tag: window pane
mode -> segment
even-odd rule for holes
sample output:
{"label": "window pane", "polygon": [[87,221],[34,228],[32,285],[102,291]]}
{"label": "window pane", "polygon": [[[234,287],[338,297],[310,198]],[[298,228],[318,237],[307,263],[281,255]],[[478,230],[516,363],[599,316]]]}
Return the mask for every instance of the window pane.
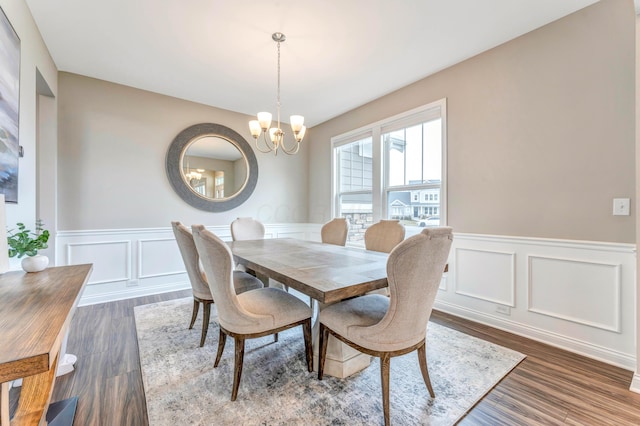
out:
{"label": "window pane", "polygon": [[441,119],[437,119],[383,134],[382,139],[387,150],[388,172],[388,186],[413,185],[421,185],[441,181],[442,177],[442,140]]}
{"label": "window pane", "polygon": [[387,210],[389,219],[399,219],[402,224],[409,227],[413,226],[421,227],[440,226],[440,218],[439,214],[440,210],[440,185],[430,188],[411,191],[389,191],[387,194]]}
{"label": "window pane", "polygon": [[404,130],[387,133],[382,136],[388,153],[389,169],[389,185],[403,185],[405,180],[405,145]]}
{"label": "window pane", "polygon": [[340,192],[370,190],[372,189],[372,138],[370,137],[342,146],[337,149],[339,169]]}
{"label": "window pane", "polygon": [[423,163],[422,165],[423,154],[422,125],[418,125],[406,129],[405,133],[406,143],[406,177],[404,185],[419,184],[423,184]]}
{"label": "window pane", "polygon": [[438,119],[427,122],[423,124],[424,140],[424,177],[426,181],[433,180],[442,181],[442,126],[441,119]]}
{"label": "window pane", "polygon": [[349,223],[350,227],[347,239],[347,243],[358,245],[364,247],[364,232],[373,223],[372,215],[373,211],[372,200],[372,194],[345,194],[340,196],[339,209],[339,217],[345,217]]}

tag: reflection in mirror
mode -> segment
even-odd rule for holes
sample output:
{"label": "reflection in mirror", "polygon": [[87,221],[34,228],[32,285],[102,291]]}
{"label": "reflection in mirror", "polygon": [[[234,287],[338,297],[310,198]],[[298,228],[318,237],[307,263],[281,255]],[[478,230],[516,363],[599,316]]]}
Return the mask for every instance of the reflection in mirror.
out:
{"label": "reflection in mirror", "polygon": [[248,177],[246,160],[236,145],[225,139],[215,136],[206,136],[194,140],[186,147],[181,164],[183,178],[190,188],[199,195],[211,199],[221,199],[233,197],[244,187]]}

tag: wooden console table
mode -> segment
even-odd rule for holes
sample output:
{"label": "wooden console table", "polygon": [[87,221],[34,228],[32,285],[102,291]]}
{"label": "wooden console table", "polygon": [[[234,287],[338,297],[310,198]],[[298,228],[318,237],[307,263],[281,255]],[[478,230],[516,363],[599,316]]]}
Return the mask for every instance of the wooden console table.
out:
{"label": "wooden console table", "polygon": [[[92,270],[91,264],[49,268],[39,273],[9,272],[0,275],[0,357],[0,422],[1,426],[32,425],[43,425],[47,422],[45,418],[53,389],[61,344],[67,331],[82,292]],[[24,378],[20,397],[14,417],[9,422],[9,385],[11,381],[20,378]]]}

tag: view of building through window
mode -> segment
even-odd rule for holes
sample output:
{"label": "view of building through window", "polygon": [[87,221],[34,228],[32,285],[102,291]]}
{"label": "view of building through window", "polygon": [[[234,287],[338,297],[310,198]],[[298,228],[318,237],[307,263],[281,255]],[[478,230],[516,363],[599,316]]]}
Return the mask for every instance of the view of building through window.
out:
{"label": "view of building through window", "polygon": [[360,140],[342,146],[337,149],[337,156],[339,167],[339,216],[347,218],[350,224],[350,230],[348,236],[348,241],[354,243],[363,242],[365,229],[372,224],[372,214],[373,210],[372,197],[373,168],[372,163],[372,137],[367,137]]}
{"label": "view of building through window", "polygon": [[388,175],[387,184],[385,189],[387,197],[387,217],[391,219],[398,219],[406,226],[438,226],[440,222],[440,198],[442,171],[442,126],[441,119],[436,119],[420,124],[386,133],[382,135],[388,163]]}
{"label": "view of building through window", "polygon": [[[445,141],[443,136],[445,104],[444,100],[425,106],[423,110],[413,111],[406,116],[396,117],[388,123],[382,122],[362,131],[361,136],[352,136],[344,141],[334,140],[336,193],[336,217],[346,217],[350,224],[350,231],[347,240],[349,244],[364,246],[364,231],[374,223],[374,217],[400,220],[405,227],[429,227],[444,224],[443,209],[443,152]],[[380,194],[381,204],[376,206],[374,194]],[[380,170],[374,170],[374,164],[380,164]]]}

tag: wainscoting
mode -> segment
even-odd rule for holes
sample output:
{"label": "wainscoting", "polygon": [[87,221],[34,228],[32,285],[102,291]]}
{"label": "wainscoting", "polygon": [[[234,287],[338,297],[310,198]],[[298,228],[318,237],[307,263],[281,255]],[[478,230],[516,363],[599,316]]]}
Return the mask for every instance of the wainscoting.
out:
{"label": "wainscoting", "polygon": [[[449,261],[449,271],[443,278],[436,303],[437,309],[556,346],[635,371],[635,245],[625,244],[466,234],[456,234]],[[166,228],[59,232],[56,237],[56,265],[94,263],[93,273],[80,301],[80,306],[190,288],[171,228]],[[288,237],[320,241],[320,224],[266,224],[266,238]],[[210,230],[225,240],[231,240],[229,226],[210,226]],[[407,230],[408,236],[419,230]]]}
{"label": "wainscoting", "polygon": [[635,245],[462,234],[456,234],[450,257],[449,272],[445,278],[447,283],[441,287],[435,306],[439,310],[486,324],[635,371]]}
{"label": "wainscoting", "polygon": [[[161,228],[85,231],[62,231],[56,235],[56,265],[93,263],[94,269],[80,301],[80,306],[190,288],[188,279],[171,227]],[[271,224],[266,226],[265,238],[294,238],[320,241],[320,226],[313,224]],[[228,226],[212,226],[206,227],[227,242],[231,240],[230,230]]]}

